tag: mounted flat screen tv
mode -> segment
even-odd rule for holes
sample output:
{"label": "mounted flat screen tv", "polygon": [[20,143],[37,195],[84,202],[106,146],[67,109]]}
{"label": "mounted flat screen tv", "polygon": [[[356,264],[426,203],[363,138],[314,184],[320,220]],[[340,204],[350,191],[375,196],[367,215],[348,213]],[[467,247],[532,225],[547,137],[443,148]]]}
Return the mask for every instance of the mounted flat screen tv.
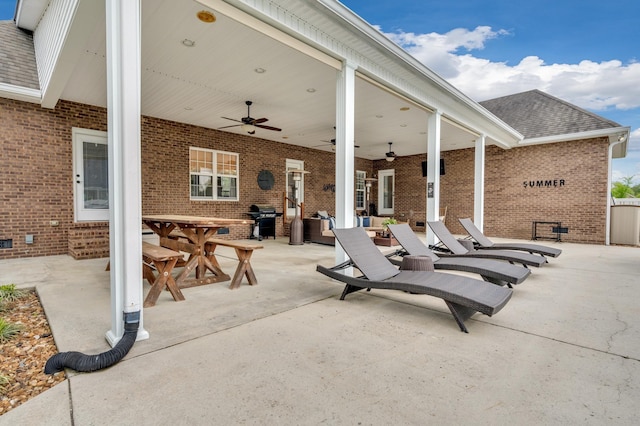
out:
{"label": "mounted flat screen tv", "polygon": [[[440,159],[440,175],[445,175],[445,164],[444,159]],[[425,177],[427,176],[427,161],[423,161],[422,164],[422,176]]]}

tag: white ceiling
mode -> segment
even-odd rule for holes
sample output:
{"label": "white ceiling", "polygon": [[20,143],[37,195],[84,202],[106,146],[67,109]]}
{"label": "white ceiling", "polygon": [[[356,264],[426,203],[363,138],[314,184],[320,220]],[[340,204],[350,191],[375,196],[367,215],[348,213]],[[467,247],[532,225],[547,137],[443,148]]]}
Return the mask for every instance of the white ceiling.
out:
{"label": "white ceiling", "polygon": [[[269,118],[265,125],[281,128],[281,132],[258,129],[253,137],[329,151],[332,147],[329,141],[334,138],[337,70],[325,63],[213,10],[217,20],[211,24],[198,21],[197,12],[207,8],[191,0],[142,0],[142,111],[144,115],[216,129],[235,123],[221,117],[239,118],[247,116],[245,101],[252,100],[251,118]],[[405,99],[373,85],[363,78],[357,78],[355,132],[356,156],[368,159],[382,159],[389,148],[388,142],[393,141],[393,151],[399,156],[426,153],[427,112]],[[62,94],[63,99],[106,107],[105,19],[103,15],[91,34]],[[442,150],[472,147],[475,136],[443,120],[442,125]],[[194,47],[187,47],[181,42],[186,39],[195,42]],[[241,133],[241,127],[223,129],[228,132]],[[265,69],[264,73],[256,73],[257,68]]]}

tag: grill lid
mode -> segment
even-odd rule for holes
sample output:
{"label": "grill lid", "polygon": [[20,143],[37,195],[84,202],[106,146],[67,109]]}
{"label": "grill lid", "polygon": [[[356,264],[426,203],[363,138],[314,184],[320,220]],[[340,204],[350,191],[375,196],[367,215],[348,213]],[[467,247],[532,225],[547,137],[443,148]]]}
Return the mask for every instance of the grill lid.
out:
{"label": "grill lid", "polygon": [[276,210],[274,206],[268,205],[257,204],[253,204],[252,206],[251,204],[250,210],[251,212],[270,213],[275,213]]}

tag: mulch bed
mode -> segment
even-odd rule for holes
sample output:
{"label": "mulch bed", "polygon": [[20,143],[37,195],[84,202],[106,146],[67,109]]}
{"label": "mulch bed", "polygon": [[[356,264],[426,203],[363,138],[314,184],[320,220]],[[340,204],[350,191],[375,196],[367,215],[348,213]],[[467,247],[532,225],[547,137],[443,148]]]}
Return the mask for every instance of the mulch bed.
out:
{"label": "mulch bed", "polygon": [[50,357],[58,352],[45,314],[35,291],[29,291],[25,296],[13,302],[8,302],[5,311],[0,312],[0,316],[7,321],[22,325],[22,330],[8,341],[0,344],[0,375],[4,376],[10,380],[0,391],[0,416],[66,379],[64,372],[53,375],[44,374],[44,367],[46,362]]}

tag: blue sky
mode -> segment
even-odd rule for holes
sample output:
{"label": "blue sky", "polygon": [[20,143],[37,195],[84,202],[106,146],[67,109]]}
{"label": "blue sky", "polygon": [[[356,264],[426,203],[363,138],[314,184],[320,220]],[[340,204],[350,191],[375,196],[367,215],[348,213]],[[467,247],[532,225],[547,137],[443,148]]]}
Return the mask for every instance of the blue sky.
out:
{"label": "blue sky", "polygon": [[341,0],[345,5],[388,36],[427,66],[475,100],[480,101],[533,89],[539,89],[625,126],[630,126],[632,131],[627,158],[613,161],[613,179],[635,175],[635,184],[640,182],[640,1],[636,0],[540,0],[529,2],[506,0],[462,0],[443,2],[430,2],[423,0]]}
{"label": "blue sky", "polygon": [[[408,51],[423,63],[476,101],[480,101],[533,89],[539,89],[625,126],[630,126],[632,131],[627,158],[613,161],[614,180],[635,175],[635,182],[640,184],[640,41],[640,0],[538,0],[530,2],[507,0],[460,0],[444,2],[431,2],[423,0],[342,0],[344,4]],[[0,20],[12,19],[16,0],[0,0]]]}

